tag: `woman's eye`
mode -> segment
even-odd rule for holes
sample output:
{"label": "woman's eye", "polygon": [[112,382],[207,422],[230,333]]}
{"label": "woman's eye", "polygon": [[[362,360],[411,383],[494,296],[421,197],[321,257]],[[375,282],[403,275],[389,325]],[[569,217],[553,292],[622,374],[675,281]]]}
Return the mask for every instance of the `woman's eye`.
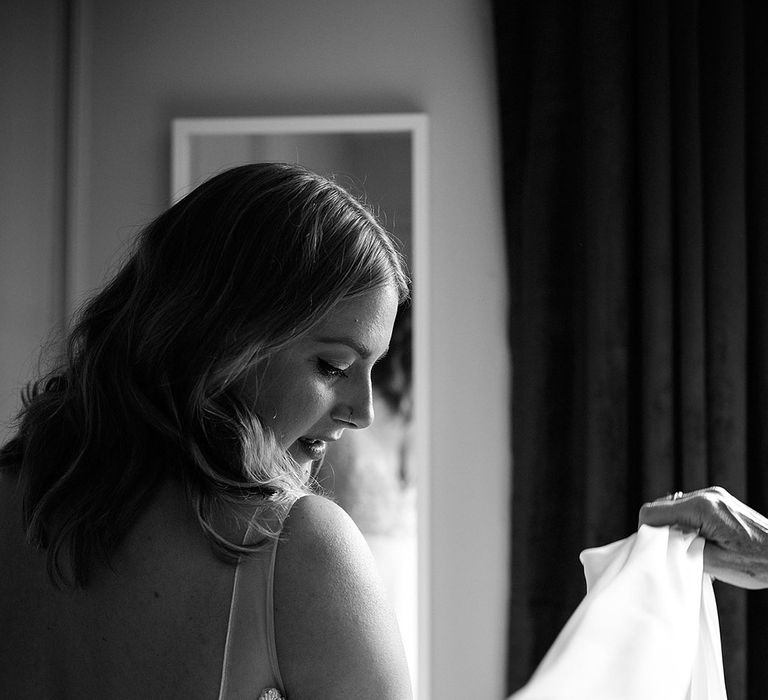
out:
{"label": "woman's eye", "polygon": [[329,377],[347,377],[346,368],[342,368],[335,365],[319,358],[318,363],[318,369],[322,375]]}

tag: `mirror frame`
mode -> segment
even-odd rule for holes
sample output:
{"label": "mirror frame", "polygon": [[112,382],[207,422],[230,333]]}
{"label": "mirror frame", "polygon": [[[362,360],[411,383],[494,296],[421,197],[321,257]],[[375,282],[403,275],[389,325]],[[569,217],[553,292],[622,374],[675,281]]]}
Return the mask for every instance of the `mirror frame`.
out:
{"label": "mirror frame", "polygon": [[171,186],[172,202],[177,201],[193,187],[192,162],[193,137],[204,135],[306,135],[380,133],[406,133],[410,135],[411,151],[412,259],[408,261],[412,274],[414,433],[414,457],[417,465],[417,581],[418,687],[414,689],[414,696],[422,700],[430,699],[431,673],[431,595],[431,518],[430,495],[431,478],[430,449],[430,343],[429,339],[431,278],[429,264],[430,242],[428,216],[428,116],[418,113],[390,114],[258,117],[197,118],[179,118],[172,121]]}

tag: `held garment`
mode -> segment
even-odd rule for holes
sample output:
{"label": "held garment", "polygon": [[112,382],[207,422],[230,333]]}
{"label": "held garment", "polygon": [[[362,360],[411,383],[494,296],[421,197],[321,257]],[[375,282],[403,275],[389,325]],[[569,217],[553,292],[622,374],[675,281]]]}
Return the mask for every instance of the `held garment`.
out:
{"label": "held garment", "polygon": [[703,539],[670,527],[655,528],[644,525],[629,538],[598,548],[586,550],[580,554],[587,582],[587,594],[561,632],[526,686],[508,700],[726,700],[718,619],[711,578],[703,573]]}

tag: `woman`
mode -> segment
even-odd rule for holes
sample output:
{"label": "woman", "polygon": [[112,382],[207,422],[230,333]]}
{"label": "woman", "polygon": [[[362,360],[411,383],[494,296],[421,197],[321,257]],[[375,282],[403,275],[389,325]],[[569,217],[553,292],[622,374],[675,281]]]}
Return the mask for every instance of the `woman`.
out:
{"label": "woman", "polygon": [[0,558],[8,575],[0,576],[0,696],[15,698],[313,698],[409,698],[411,692],[397,627],[361,535],[340,508],[309,491],[308,477],[331,441],[373,422],[370,370],[387,349],[398,304],[407,297],[407,278],[392,240],[360,203],[332,182],[296,166],[263,164],[231,169],[209,180],[151,223],[114,279],[85,306],[71,335],[65,362],[27,391],[16,435],[4,448],[0,460]]}

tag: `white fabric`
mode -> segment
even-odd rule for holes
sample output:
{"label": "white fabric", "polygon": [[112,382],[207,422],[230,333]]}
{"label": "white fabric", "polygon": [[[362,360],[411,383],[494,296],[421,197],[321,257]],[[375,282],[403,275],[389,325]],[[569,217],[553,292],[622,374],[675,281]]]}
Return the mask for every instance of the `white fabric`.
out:
{"label": "white fabric", "polygon": [[509,700],[726,700],[718,619],[711,578],[703,573],[703,539],[674,528],[655,528],[643,525],[636,534],[615,543],[581,552],[587,583],[587,594],[565,626],[526,686],[512,696]]}

